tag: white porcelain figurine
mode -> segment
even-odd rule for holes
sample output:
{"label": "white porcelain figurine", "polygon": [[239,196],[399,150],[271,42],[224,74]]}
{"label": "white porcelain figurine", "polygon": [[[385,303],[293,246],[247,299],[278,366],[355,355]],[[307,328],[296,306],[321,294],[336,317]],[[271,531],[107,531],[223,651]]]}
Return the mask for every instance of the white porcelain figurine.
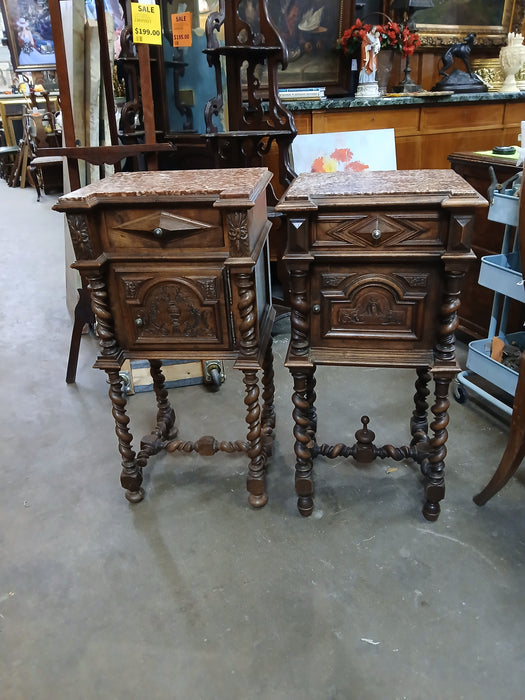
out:
{"label": "white porcelain figurine", "polygon": [[502,85],[500,89],[501,92],[519,92],[515,76],[521,69],[525,62],[525,47],[523,44],[523,35],[515,33],[509,33],[507,45],[501,49],[499,58],[502,71],[505,77]]}

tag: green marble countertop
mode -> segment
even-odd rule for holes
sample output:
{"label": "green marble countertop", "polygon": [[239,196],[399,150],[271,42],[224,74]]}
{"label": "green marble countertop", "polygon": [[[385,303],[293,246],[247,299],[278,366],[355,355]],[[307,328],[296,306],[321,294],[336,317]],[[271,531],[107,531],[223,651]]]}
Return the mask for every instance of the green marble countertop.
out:
{"label": "green marble countertop", "polygon": [[368,98],[339,97],[335,98],[328,97],[324,100],[316,101],[295,101],[287,100],[282,102],[291,112],[306,111],[372,108],[389,108],[395,106],[426,105],[478,103],[502,101],[509,102],[518,102],[525,101],[525,92],[509,93],[493,92],[444,95],[439,94],[434,95],[429,91],[426,95],[412,96],[408,93],[402,96],[390,97]]}

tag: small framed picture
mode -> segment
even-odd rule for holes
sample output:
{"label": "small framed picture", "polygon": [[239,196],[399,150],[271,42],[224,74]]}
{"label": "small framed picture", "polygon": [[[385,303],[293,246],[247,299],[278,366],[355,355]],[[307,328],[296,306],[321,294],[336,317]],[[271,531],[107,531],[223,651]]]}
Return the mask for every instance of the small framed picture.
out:
{"label": "small framed picture", "polygon": [[47,2],[43,0],[0,0],[0,8],[2,12],[13,69],[17,72],[21,72],[37,70],[53,70],[56,66],[51,21]]}

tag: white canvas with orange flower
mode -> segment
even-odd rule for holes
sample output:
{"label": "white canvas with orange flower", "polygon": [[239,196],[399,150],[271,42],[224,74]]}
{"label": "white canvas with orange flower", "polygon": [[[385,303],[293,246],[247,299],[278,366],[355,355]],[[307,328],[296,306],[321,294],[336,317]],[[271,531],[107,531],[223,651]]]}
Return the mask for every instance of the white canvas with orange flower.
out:
{"label": "white canvas with orange flower", "polygon": [[393,129],[384,129],[301,135],[296,136],[292,145],[294,168],[297,174],[315,172],[359,172],[365,170],[397,170],[395,143],[395,134]]}

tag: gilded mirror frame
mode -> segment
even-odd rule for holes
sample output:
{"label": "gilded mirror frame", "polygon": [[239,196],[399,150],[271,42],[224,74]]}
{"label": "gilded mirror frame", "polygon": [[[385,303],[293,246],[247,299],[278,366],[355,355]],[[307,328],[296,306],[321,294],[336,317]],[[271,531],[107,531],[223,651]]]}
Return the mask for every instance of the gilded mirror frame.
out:
{"label": "gilded mirror frame", "polygon": [[[476,47],[482,47],[487,49],[500,47],[506,45],[508,32],[513,31],[521,32],[521,27],[525,14],[525,0],[501,0],[501,18],[500,23],[493,25],[487,25],[472,23],[467,24],[425,23],[417,18],[419,13],[415,12],[413,18],[416,23],[417,31],[420,37],[422,49],[444,48],[455,42],[460,41],[470,32],[476,32]],[[478,2],[480,7],[488,1],[492,3],[496,0],[471,0],[471,10],[473,18],[480,16],[475,7]],[[391,12],[392,0],[386,0],[385,12]],[[443,19],[445,19],[446,7],[447,3],[443,2]]]}

